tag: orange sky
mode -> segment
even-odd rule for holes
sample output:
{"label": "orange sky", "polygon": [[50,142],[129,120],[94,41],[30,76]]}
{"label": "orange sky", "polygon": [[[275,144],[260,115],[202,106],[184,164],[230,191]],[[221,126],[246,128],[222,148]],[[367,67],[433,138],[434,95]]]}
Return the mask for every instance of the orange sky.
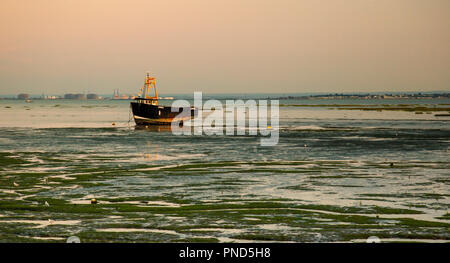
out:
{"label": "orange sky", "polygon": [[188,0],[143,1],[132,0],[0,0],[0,94],[15,94],[19,92],[57,94],[88,91],[100,93],[111,93],[115,88],[125,93],[136,93],[142,84],[145,72],[150,69],[156,77],[160,93],[191,93],[196,90],[211,93],[242,92],[328,92],[415,91],[450,90],[450,0],[282,0],[230,0],[226,1]]}

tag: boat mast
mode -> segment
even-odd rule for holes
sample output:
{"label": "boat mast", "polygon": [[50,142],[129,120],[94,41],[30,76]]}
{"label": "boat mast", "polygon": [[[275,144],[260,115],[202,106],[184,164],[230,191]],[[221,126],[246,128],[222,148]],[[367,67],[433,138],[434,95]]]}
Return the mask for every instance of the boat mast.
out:
{"label": "boat mast", "polygon": [[[153,101],[155,105],[158,105],[158,101],[157,103],[158,98],[157,95],[156,82],[154,77],[151,77],[149,73],[147,73],[145,83],[138,94],[138,96],[139,98],[141,94],[143,90],[144,91],[146,95],[145,94],[145,99],[149,99]],[[154,91],[154,96],[152,97],[149,96],[149,92],[152,87],[153,85]]]}

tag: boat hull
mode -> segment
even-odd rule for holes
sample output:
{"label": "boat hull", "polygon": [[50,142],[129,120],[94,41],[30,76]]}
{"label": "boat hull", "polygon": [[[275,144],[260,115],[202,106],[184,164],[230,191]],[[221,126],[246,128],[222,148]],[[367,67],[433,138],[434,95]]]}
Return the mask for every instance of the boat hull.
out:
{"label": "boat hull", "polygon": [[190,113],[185,114],[184,113],[182,117],[178,116],[183,109],[179,107],[178,112],[172,112],[172,107],[168,106],[161,106],[138,102],[131,102],[131,106],[134,118],[136,125],[170,125],[174,121],[179,121],[179,124],[182,125],[184,121],[189,120],[198,115],[198,110],[195,108],[188,108],[184,110],[190,110]]}

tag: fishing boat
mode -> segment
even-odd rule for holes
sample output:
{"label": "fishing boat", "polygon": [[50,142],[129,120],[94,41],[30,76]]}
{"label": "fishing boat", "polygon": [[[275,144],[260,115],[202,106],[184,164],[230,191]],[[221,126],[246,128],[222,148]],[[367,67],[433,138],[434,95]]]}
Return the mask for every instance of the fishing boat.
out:
{"label": "fishing boat", "polygon": [[[135,122],[137,126],[144,125],[142,126],[153,125],[171,125],[172,121],[177,121],[179,125],[183,125],[183,122],[191,119],[198,115],[198,109],[194,107],[186,108],[175,108],[173,111],[171,106],[167,106],[159,105],[156,86],[156,80],[147,73],[144,85],[140,90],[138,94],[130,104]],[[149,96],[150,90],[154,89],[154,96]]]}

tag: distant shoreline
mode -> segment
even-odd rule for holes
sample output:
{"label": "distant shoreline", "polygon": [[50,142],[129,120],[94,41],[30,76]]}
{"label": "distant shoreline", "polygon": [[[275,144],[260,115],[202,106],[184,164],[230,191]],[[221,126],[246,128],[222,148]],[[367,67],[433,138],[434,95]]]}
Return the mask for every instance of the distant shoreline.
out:
{"label": "distant shoreline", "polygon": [[[314,94],[310,95],[293,95],[271,94],[252,93],[246,94],[204,94],[205,97],[223,99],[236,99],[241,97],[241,95],[247,99],[256,98],[262,99],[295,100],[329,100],[352,99],[372,100],[377,99],[385,100],[394,99],[450,99],[450,92],[430,93],[387,93],[383,94],[379,93],[364,93],[366,94],[344,93]],[[100,100],[133,100],[132,97],[126,99],[124,98],[117,98],[101,96],[96,95],[91,98],[85,96],[73,97],[68,98],[63,96],[58,96],[34,97],[27,94],[20,94],[21,98],[11,95],[4,97],[0,97],[3,100],[93,100],[91,101]],[[170,99],[168,100],[177,99],[180,97],[191,96],[186,94],[184,96],[180,94],[173,97],[160,97],[161,100]]]}
{"label": "distant shoreline", "polygon": [[440,93],[424,94],[418,93],[414,94],[408,93],[410,94],[404,93],[406,94],[381,94],[383,95],[377,94],[333,94],[321,95],[299,96],[291,96],[281,97],[275,98],[280,100],[295,99],[446,99],[450,98],[450,93]]}

